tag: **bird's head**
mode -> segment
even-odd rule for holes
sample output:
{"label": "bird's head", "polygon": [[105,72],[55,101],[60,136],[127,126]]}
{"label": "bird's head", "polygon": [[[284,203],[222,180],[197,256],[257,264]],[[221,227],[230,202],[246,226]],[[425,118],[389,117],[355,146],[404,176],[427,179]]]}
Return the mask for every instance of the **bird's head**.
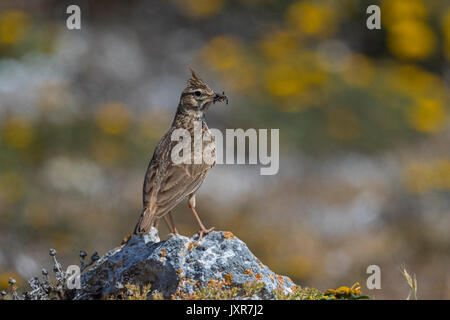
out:
{"label": "bird's head", "polygon": [[191,68],[191,77],[188,81],[187,87],[183,91],[180,98],[180,103],[179,108],[182,108],[184,112],[193,112],[199,114],[201,114],[208,109],[208,108],[212,103],[224,101],[228,104],[228,100],[227,96],[223,92],[222,94],[216,93],[202,80],[198,76]]}

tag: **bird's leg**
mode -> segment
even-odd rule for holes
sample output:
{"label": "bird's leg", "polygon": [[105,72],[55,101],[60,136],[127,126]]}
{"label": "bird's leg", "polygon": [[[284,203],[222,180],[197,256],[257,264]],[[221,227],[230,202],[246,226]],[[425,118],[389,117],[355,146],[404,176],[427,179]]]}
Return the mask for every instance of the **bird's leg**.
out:
{"label": "bird's leg", "polygon": [[152,226],[156,229],[158,229],[159,222],[160,218],[154,217],[154,219],[152,223]]}
{"label": "bird's leg", "polygon": [[178,235],[178,232],[174,223],[174,221],[173,217],[171,213],[171,211],[169,211],[168,214],[169,220],[173,228],[173,233],[176,235]]}
{"label": "bird's leg", "polygon": [[175,226],[172,215],[170,210],[167,214],[169,217],[169,219],[168,219],[165,214],[163,217],[169,229],[170,229],[171,233],[170,235],[173,236],[178,235],[178,232]]}
{"label": "bird's leg", "polygon": [[197,211],[196,213],[195,204],[195,194],[194,194],[190,196],[188,203],[189,207],[193,213],[201,229],[199,231],[199,240],[197,241],[201,241],[203,236],[214,230],[214,227],[207,229],[205,227],[199,217]]}

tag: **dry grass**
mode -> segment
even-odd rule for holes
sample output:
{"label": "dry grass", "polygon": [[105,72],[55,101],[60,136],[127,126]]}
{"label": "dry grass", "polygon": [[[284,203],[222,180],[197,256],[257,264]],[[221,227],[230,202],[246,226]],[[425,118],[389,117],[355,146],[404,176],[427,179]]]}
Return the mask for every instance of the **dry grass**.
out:
{"label": "dry grass", "polygon": [[416,274],[412,274],[412,276],[410,275],[406,269],[406,266],[402,266],[401,268],[401,272],[405,279],[409,287],[410,291],[407,298],[405,299],[409,300],[412,298],[414,298],[415,300],[419,299],[417,297],[417,289],[418,291],[417,283]]}

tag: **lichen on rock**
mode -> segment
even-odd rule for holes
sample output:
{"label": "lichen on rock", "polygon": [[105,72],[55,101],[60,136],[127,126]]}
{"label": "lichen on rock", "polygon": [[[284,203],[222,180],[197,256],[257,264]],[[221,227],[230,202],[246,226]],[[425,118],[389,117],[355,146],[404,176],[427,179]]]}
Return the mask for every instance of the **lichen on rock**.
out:
{"label": "lichen on rock", "polygon": [[181,298],[191,295],[197,290],[213,285],[219,285],[227,288],[242,287],[251,283],[260,283],[262,289],[255,293],[252,299],[275,299],[274,291],[290,294],[295,285],[288,277],[278,275],[273,272],[251,253],[246,244],[229,232],[223,232],[213,231],[198,242],[198,235],[191,238],[179,235],[173,236],[161,242],[157,232],[154,228],[147,236],[135,235],[126,244],[111,250],[102,257],[88,270],[81,275],[81,289],[76,292],[75,299],[95,299],[119,294],[129,284],[137,286],[151,286],[149,297],[158,294],[165,298]]}

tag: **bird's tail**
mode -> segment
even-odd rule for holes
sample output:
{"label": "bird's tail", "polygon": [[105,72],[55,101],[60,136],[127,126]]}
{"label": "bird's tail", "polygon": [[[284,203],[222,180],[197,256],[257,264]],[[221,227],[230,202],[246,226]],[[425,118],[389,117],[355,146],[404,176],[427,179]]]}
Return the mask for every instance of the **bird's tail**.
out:
{"label": "bird's tail", "polygon": [[150,210],[150,208],[144,208],[144,209],[140,217],[138,222],[135,227],[133,234],[148,234],[153,224],[153,222],[155,218],[155,212],[154,210]]}

